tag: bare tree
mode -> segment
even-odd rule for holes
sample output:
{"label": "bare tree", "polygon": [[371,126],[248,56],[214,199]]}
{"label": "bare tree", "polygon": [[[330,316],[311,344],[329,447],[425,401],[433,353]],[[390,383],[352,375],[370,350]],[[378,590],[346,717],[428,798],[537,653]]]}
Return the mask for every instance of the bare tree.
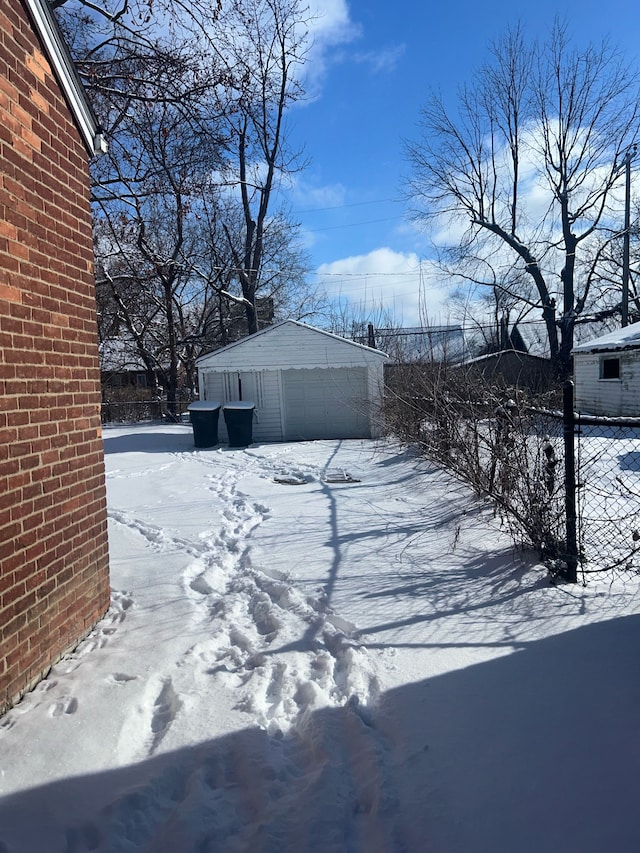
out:
{"label": "bare tree", "polygon": [[299,152],[292,152],[288,146],[286,117],[289,108],[305,96],[301,81],[301,69],[305,61],[309,18],[307,9],[297,0],[234,0],[221,16],[217,25],[232,36],[215,44],[218,63],[226,68],[230,85],[225,91],[224,118],[229,140],[224,178],[239,198],[242,212],[242,242],[236,242],[236,233],[229,228],[227,235],[244,301],[248,334],[258,330],[257,297],[261,282],[266,232],[269,227],[273,196],[281,181],[301,167]]}
{"label": "bare tree", "polygon": [[186,113],[192,105],[200,102],[223,77],[223,71],[214,67],[215,54],[210,47],[222,0],[83,0],[52,0],[51,5],[64,32],[77,68],[109,138],[127,128],[131,104],[140,102],[171,103],[181,106]]}
{"label": "bare tree", "polygon": [[110,141],[109,154],[93,163],[93,191],[101,333],[124,332],[145,365],[150,385],[160,381],[172,410],[181,384],[193,387],[196,357],[272,321],[279,311],[301,316],[317,308],[318,296],[305,284],[306,256],[297,238],[296,227],[283,211],[273,211],[273,200],[280,183],[299,163],[287,147],[286,112],[303,94],[300,71],[306,51],[307,12],[297,0],[232,0],[225,4],[203,0],[58,0],[55,4],[81,74]]}
{"label": "bare tree", "polygon": [[[222,193],[213,176],[218,151],[206,135],[186,131],[182,114],[169,104],[137,104],[137,137],[122,151],[119,139],[110,149],[102,169],[109,178],[96,187],[95,222],[101,337],[123,336],[145,366],[149,387],[155,388],[160,380],[171,412],[181,390],[195,387],[195,361],[201,353],[222,346],[246,334],[245,299],[237,284],[238,272],[227,242],[235,219],[242,231],[241,208]],[[274,218],[264,232],[264,258],[274,266],[264,268],[254,298],[264,310],[264,323],[272,322],[277,308],[286,311],[302,293],[309,306],[308,291],[304,288],[305,258],[287,221]]]}
{"label": "bare tree", "polygon": [[[597,263],[591,262],[590,267],[593,283],[600,297],[600,309],[597,313],[597,319],[601,321],[602,331],[608,331],[619,322],[620,308],[620,284],[624,276],[624,233],[619,227],[601,228],[598,240],[589,248],[592,254],[597,256]],[[640,318],[640,211],[636,202],[630,216],[629,240],[630,258],[628,285],[628,322],[637,322]]]}
{"label": "bare tree", "polygon": [[[528,43],[521,26],[509,31],[492,48],[490,61],[480,69],[472,85],[460,91],[457,114],[452,115],[440,97],[433,96],[422,112],[422,139],[407,146],[413,173],[410,192],[418,205],[417,217],[445,226],[457,237],[443,250],[443,262],[469,283],[495,286],[542,312],[550,353],[560,376],[568,375],[575,324],[599,309],[596,269],[602,255],[591,248],[612,221],[615,188],[626,151],[639,134],[638,77],[607,42],[580,50],[572,49],[565,27],[556,22],[546,44]],[[534,290],[529,296],[517,284],[523,273],[533,282]]]}

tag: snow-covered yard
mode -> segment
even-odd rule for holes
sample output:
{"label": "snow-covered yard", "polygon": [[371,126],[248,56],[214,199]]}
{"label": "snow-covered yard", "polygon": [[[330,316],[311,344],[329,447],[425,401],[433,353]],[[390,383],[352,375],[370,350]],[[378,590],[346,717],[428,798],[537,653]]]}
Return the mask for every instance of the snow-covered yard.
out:
{"label": "snow-covered yard", "polygon": [[572,853],[625,853],[640,850],[640,597],[637,583],[596,579],[586,587],[549,586],[543,568],[515,553],[492,514],[450,477],[388,441],[331,441],[195,450],[189,425],[115,427],[105,430],[113,594],[112,610],[89,637],[0,723],[0,853],[235,853]]}

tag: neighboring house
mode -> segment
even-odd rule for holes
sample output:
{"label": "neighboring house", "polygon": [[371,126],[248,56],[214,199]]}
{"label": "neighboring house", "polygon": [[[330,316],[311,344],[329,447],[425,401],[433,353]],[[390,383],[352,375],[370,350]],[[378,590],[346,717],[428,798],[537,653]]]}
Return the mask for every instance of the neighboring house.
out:
{"label": "neighboring house", "polygon": [[477,357],[460,364],[459,368],[467,372],[474,372],[481,375],[484,379],[493,382],[499,381],[507,385],[527,389],[535,393],[547,391],[553,385],[555,378],[555,370],[550,359],[517,350],[509,349]]}
{"label": "neighboring house", "polygon": [[[219,336],[217,345],[222,346],[236,342],[247,336],[247,322],[244,304],[232,301],[227,302],[224,315],[220,318],[219,327],[216,331]],[[263,329],[273,324],[275,313],[273,296],[263,297],[257,296],[255,302],[255,306],[257,317],[258,329]]]}
{"label": "neighboring house", "polygon": [[468,353],[464,329],[461,325],[446,325],[442,326],[395,328],[370,328],[367,336],[357,337],[356,340],[361,343],[374,343],[376,347],[388,354],[393,364],[445,362],[454,363],[461,361]]}
{"label": "neighboring house", "polygon": [[580,344],[573,348],[575,395],[574,407],[579,411],[595,415],[614,417],[640,417],[640,323],[636,323]]}
{"label": "neighboring house", "polygon": [[[252,401],[256,405],[252,435],[255,441],[268,441],[373,437],[381,432],[380,410],[383,387],[383,368],[387,357],[384,353],[293,320],[286,320],[233,344],[202,357],[197,361],[201,399],[225,402],[236,400]],[[224,420],[220,417],[220,438],[226,440]]]}
{"label": "neighboring house", "polygon": [[[104,393],[108,389],[123,388],[146,389],[153,386],[153,373],[150,380],[145,364],[136,349],[134,342],[126,337],[122,336],[104,339],[99,346],[101,378]],[[161,384],[160,380],[156,377],[157,384]]]}
{"label": "neighboring house", "polygon": [[100,425],[100,390],[89,185],[88,157],[104,144],[46,0],[0,0],[0,534],[0,713],[31,687],[63,653],[75,646],[109,607],[109,589],[104,461]]}

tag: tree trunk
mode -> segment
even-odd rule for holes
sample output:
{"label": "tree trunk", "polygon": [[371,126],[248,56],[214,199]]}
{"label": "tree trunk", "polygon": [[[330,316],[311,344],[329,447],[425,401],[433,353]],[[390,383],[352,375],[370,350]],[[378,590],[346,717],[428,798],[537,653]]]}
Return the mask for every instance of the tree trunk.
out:
{"label": "tree trunk", "polygon": [[176,328],[172,301],[173,295],[173,287],[174,283],[172,279],[167,279],[163,282],[167,328],[168,358],[168,365],[166,374],[167,378],[167,408],[169,413],[174,416],[176,415],[176,404],[178,381],[178,365],[179,363],[177,351]]}

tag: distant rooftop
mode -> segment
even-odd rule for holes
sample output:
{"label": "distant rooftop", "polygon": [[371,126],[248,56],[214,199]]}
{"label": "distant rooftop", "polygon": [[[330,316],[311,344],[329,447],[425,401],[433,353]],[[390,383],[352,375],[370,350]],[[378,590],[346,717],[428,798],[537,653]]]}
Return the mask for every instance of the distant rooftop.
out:
{"label": "distant rooftop", "polygon": [[640,348],[640,322],[632,324],[584,342],[574,346],[572,352],[586,352],[605,351]]}
{"label": "distant rooftop", "polygon": [[[387,328],[374,328],[375,347],[385,352],[395,361],[417,362],[422,361],[460,361],[468,355],[464,329],[462,325],[444,325],[440,326]],[[368,335],[364,334],[354,338],[358,343],[369,344]]]}

